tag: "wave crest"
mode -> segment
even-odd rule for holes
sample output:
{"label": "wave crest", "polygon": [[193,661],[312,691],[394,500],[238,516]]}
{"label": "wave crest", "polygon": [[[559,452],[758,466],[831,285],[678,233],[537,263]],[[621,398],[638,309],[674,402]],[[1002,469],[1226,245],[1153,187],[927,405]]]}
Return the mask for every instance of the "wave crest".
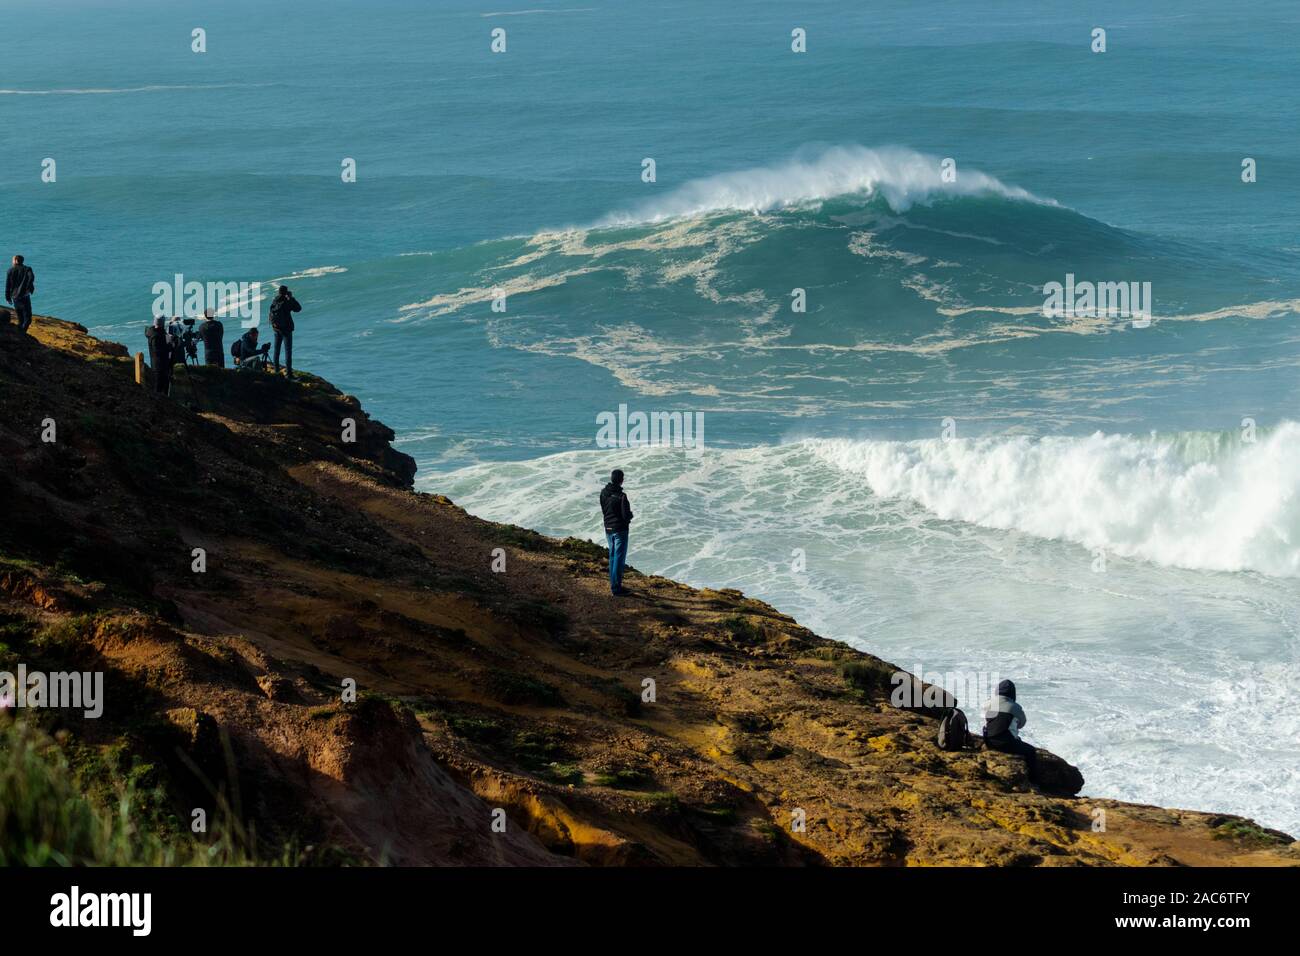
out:
{"label": "wave crest", "polygon": [[1234,432],[1138,437],[1097,433],[1087,437],[991,438],[901,442],[879,441],[814,440],[810,443],[823,461],[862,477],[876,496],[911,500],[940,517],[1003,530],[1013,530],[1166,565],[1201,570],[1260,572],[1271,576],[1300,577],[1300,424],[1286,422],[1246,443]]}
{"label": "wave crest", "polygon": [[939,197],[990,195],[1048,205],[1056,204],[980,171],[959,168],[954,182],[943,182],[940,158],[899,147],[869,148],[856,145],[826,148],[814,156],[796,158],[779,165],[753,168],[692,180],[662,198],[646,201],[629,212],[610,215],[596,226],[603,227],[650,223],[726,211],[761,212],[849,195],[880,195],[896,213]]}

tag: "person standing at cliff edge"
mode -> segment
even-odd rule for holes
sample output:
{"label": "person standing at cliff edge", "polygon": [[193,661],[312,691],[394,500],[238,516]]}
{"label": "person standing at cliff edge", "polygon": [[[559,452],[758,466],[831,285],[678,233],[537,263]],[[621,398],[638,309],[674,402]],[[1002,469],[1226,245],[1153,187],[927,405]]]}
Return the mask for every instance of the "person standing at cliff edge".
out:
{"label": "person standing at cliff edge", "polygon": [[611,594],[615,596],[625,596],[628,592],[621,586],[627,557],[629,524],[633,517],[628,499],[622,488],[625,474],[617,468],[611,474],[610,480],[600,493],[600,502],[609,551],[609,575]]}
{"label": "person standing at cliff edge", "polygon": [[1036,748],[1019,739],[1019,730],[1027,723],[1024,709],[1016,701],[1016,688],[1012,680],[1001,680],[998,686],[996,695],[985,704],[985,721],[983,732],[986,745],[992,749],[1021,756],[1025,759],[1030,780],[1034,780],[1036,773]]}
{"label": "person standing at cliff edge", "polygon": [[206,309],[204,320],[198,327],[198,337],[203,341],[205,353],[205,366],[225,367],[223,346],[224,326],[215,316],[212,309]]}
{"label": "person standing at cliff edge", "polygon": [[165,319],[161,316],[154,318],[152,325],[146,331],[151,366],[153,371],[154,391],[159,394],[168,395],[170,389],[173,358],[172,344],[166,329]]}
{"label": "person standing at cliff edge", "polygon": [[273,363],[275,372],[279,374],[281,346],[285,347],[285,358],[286,378],[293,379],[292,357],[294,322],[292,314],[301,311],[301,306],[286,285],[281,285],[270,306],[269,316],[274,335]]}
{"label": "person standing at cliff edge", "polygon": [[13,305],[17,317],[19,331],[26,334],[32,322],[31,296],[35,291],[34,271],[25,264],[23,255],[14,255],[12,265],[7,274],[5,294],[6,301]]}

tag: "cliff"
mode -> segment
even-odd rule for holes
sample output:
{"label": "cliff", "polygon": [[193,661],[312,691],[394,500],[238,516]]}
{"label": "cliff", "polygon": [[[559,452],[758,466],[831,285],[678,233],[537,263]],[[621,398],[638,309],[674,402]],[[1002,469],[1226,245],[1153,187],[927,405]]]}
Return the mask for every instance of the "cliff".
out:
{"label": "cliff", "polygon": [[[1300,852],[1291,838],[1235,817],[1076,797],[1083,780],[1064,760],[1044,754],[1046,788],[1029,783],[1020,760],[984,750],[946,754],[935,747],[936,714],[889,706],[891,664],[815,635],[772,608],[739,592],[699,590],[629,571],[634,599],[610,600],[599,546],[478,520],[440,496],[412,492],[413,460],[391,448],[392,432],[323,380],[196,369],[193,396],[183,374],[170,401],[135,384],[128,353],[56,318],[37,317],[32,339],[0,326],[0,666],[104,671],[105,713],[95,720],[70,711],[10,711],[3,721],[38,721],[88,794],[133,774],[153,789],[147,826],[183,843],[195,807],[221,818],[252,856],[309,863],[374,862],[409,864],[1298,865]],[[355,442],[342,441],[346,418],[355,422]]]}

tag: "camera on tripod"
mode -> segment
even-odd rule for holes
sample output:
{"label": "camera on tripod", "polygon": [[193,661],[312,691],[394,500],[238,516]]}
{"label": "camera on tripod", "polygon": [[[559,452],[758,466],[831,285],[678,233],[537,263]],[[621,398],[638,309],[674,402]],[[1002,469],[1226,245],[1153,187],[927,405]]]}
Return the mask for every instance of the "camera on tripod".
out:
{"label": "camera on tripod", "polygon": [[197,319],[190,317],[185,318],[174,317],[168,328],[169,335],[173,336],[178,345],[172,357],[173,364],[191,364],[196,366],[199,364],[197,350],[197,338],[194,328]]}

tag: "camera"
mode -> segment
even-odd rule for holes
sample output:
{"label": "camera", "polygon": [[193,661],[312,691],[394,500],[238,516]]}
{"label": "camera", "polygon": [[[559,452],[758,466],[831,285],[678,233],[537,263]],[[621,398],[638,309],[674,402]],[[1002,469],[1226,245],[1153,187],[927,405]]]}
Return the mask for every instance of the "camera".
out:
{"label": "camera", "polygon": [[175,352],[172,360],[174,364],[190,364],[199,365],[194,327],[196,321],[193,317],[185,318],[176,317],[170,323],[168,331],[176,340],[180,347]]}

